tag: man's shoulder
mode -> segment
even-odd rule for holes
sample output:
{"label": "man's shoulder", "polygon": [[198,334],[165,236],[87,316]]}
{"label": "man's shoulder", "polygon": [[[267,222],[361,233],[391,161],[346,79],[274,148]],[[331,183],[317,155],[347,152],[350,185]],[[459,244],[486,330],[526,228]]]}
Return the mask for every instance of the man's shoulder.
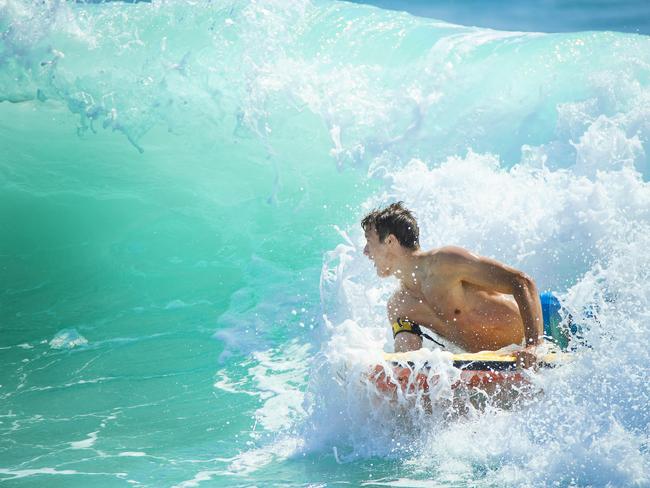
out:
{"label": "man's shoulder", "polygon": [[426,281],[430,278],[434,278],[449,280],[453,280],[464,263],[479,257],[464,248],[457,246],[445,246],[430,251],[423,255],[423,267],[424,273],[423,280]]}
{"label": "man's shoulder", "polygon": [[471,258],[477,258],[478,256],[470,251],[459,246],[448,245],[428,251],[422,254],[423,258],[429,266],[443,266],[456,263],[460,260]]}

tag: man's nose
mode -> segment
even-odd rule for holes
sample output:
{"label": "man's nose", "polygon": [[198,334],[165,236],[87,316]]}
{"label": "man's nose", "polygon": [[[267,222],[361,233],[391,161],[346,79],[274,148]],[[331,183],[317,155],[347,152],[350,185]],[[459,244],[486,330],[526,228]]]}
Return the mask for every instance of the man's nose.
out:
{"label": "man's nose", "polygon": [[369,251],[367,243],[364,248],[363,253],[364,255],[369,257]]}

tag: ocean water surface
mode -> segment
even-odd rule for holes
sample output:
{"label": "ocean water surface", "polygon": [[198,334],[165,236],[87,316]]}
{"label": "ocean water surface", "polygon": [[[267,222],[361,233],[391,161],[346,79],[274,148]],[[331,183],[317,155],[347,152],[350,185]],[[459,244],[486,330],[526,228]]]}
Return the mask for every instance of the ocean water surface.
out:
{"label": "ocean water surface", "polygon": [[650,7],[647,2],[635,0],[533,0],[523,3],[516,0],[438,0],[434,2],[425,0],[353,0],[358,3],[366,3],[389,9],[408,12],[415,15],[440,19],[463,25],[485,27],[502,30],[548,32],[567,32],[597,30],[609,30],[650,35]]}
{"label": "ocean water surface", "polygon": [[[650,486],[649,334],[650,330],[650,36],[627,32],[585,30],[548,33],[470,27],[355,3],[297,0],[111,2],[97,3],[0,1],[0,486],[372,486]],[[577,346],[572,363],[530,376],[541,394],[509,411],[490,406],[451,419],[442,405],[429,414],[407,402],[389,404],[364,383],[364,371],[393,346],[383,311],[394,282],[379,280],[365,256],[359,220],[369,209],[402,199],[419,217],[423,248],[455,244],[511,264],[533,276],[541,289],[554,290],[567,310],[581,319],[586,345]]]}

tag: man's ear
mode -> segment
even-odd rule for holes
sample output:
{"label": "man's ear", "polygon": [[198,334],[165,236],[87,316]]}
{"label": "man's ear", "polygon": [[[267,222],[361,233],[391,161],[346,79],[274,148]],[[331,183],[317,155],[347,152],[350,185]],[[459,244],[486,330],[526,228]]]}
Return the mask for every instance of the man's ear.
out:
{"label": "man's ear", "polygon": [[385,243],[391,246],[392,246],[399,242],[394,234],[389,234],[386,238]]}

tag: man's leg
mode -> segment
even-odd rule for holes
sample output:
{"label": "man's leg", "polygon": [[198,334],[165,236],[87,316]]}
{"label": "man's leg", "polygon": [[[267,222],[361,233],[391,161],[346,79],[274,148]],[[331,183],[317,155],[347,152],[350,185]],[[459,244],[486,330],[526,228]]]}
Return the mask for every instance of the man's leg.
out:
{"label": "man's leg", "polygon": [[561,305],[558,299],[550,292],[545,292],[540,295],[540,299],[542,307],[543,320],[544,326],[544,337],[557,344],[563,350],[567,349],[571,335],[566,327],[561,326],[562,318],[560,314]]}

